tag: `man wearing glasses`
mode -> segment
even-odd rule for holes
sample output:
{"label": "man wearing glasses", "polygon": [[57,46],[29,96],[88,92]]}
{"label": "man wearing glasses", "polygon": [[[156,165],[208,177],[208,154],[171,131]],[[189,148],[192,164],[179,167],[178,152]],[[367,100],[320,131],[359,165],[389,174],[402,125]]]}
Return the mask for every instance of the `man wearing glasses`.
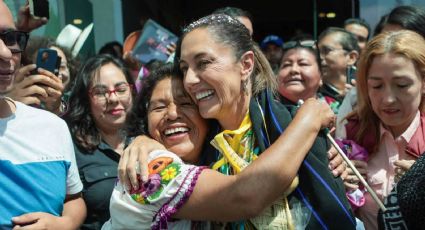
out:
{"label": "man wearing glasses", "polygon": [[85,204],[80,195],[82,187],[75,161],[72,142],[66,124],[58,117],[50,113],[27,106],[11,99],[6,96],[13,88],[15,79],[18,74],[22,74],[20,67],[21,53],[25,47],[28,37],[27,33],[17,31],[10,11],[2,0],[0,0],[0,170],[0,229],[9,229],[23,227],[30,229],[77,229],[85,217]]}
{"label": "man wearing glasses", "polygon": [[[59,77],[55,76],[55,74],[48,71],[42,71],[36,70],[36,65],[28,65],[20,68],[20,71],[16,73],[14,80],[14,87],[8,94],[8,96],[17,101],[19,101],[25,104],[44,108],[45,109],[56,114],[61,114],[63,108],[61,99],[64,88],[62,81]],[[29,4],[27,3],[19,9],[18,16],[17,27],[19,31],[15,30],[3,38],[13,38],[19,39],[18,44],[22,41],[28,41],[28,35],[24,32],[28,32],[41,26],[47,22],[47,18],[36,18],[29,13]],[[20,52],[20,49],[16,50],[12,47],[10,47],[13,53]]]}

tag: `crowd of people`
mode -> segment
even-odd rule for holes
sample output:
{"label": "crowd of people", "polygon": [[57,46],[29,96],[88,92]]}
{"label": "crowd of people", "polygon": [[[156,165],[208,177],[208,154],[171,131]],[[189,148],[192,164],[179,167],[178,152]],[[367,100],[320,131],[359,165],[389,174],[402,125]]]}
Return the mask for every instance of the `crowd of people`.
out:
{"label": "crowd of people", "polygon": [[[367,22],[359,18],[348,19],[341,27],[329,27],[320,34],[317,41],[307,34],[297,35],[285,41],[277,35],[270,35],[258,44],[251,38],[254,32],[251,13],[232,7],[221,8],[185,26],[177,43],[169,47],[169,64],[159,60],[141,64],[130,52],[140,32],[132,33],[123,45],[117,42],[107,43],[95,56],[84,59],[71,55],[68,49],[59,45],[51,38],[29,36],[30,31],[46,24],[47,18],[35,18],[30,14],[28,3],[21,7],[16,24],[5,2],[0,2],[0,229],[309,229],[421,229],[425,222],[425,169],[424,165],[425,137],[425,9],[411,6],[398,6],[382,17],[373,34]],[[53,72],[36,66],[37,51],[41,48],[54,49],[59,57],[58,69]],[[327,138],[332,135],[356,168],[350,168]],[[374,191],[367,191],[356,172],[360,174]],[[386,206],[381,209],[371,192]]]}

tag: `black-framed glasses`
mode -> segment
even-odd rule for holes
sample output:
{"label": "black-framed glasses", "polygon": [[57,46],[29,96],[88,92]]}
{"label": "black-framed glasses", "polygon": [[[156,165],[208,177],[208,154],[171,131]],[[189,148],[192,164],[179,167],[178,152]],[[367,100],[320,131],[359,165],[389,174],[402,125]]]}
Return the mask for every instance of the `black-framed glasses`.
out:
{"label": "black-framed glasses", "polygon": [[26,47],[28,39],[29,39],[29,35],[27,32],[11,30],[9,30],[0,33],[0,38],[3,42],[10,50],[13,53],[19,53],[24,51]]}
{"label": "black-framed glasses", "polygon": [[287,42],[282,45],[283,50],[286,50],[291,49],[296,47],[300,47],[309,48],[316,50],[318,49],[317,46],[317,42],[314,40],[303,40],[299,41],[297,40],[295,41],[291,41]]}
{"label": "black-framed glasses", "polygon": [[124,99],[130,96],[131,96],[131,92],[133,85],[131,84],[124,83],[116,86],[113,90],[109,90],[108,88],[104,87],[94,87],[89,90],[89,94],[93,99],[94,100],[100,103],[105,103],[110,97],[112,93],[116,95],[119,99]]}

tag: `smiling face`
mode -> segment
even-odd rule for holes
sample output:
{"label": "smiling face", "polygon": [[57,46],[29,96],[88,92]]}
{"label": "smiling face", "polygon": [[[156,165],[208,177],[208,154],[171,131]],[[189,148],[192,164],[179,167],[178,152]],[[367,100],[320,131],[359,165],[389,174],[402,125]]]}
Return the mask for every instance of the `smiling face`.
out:
{"label": "smiling face", "polygon": [[153,90],[148,109],[148,131],[151,137],[163,144],[168,150],[175,153],[186,162],[196,164],[199,160],[202,148],[207,132],[207,123],[200,115],[196,106],[184,90],[182,80],[174,77],[170,77],[159,81]]}
{"label": "smiling face", "polygon": [[[92,116],[97,128],[103,132],[116,131],[121,128],[122,128],[125,122],[126,116],[132,105],[132,100],[131,89],[122,70],[114,64],[109,63],[102,66],[93,76],[90,89],[90,107]],[[101,99],[102,92],[106,92],[106,100]],[[96,93],[100,96],[95,96]]]}
{"label": "smiling face", "polygon": [[[4,95],[11,91],[13,84],[15,76],[15,72],[16,72],[20,65],[21,57],[21,53],[12,53],[5,43],[0,38],[0,95]],[[16,30],[15,23],[14,23],[12,15],[7,7],[3,1],[0,1],[0,33],[12,30]]]}
{"label": "smiling face", "polygon": [[373,111],[374,111],[384,125],[389,128],[395,137],[401,135],[408,127],[412,121],[418,110],[421,102],[421,98],[425,91],[425,82],[424,77],[420,75],[412,61],[400,55],[392,54],[386,54],[375,57],[372,62],[367,75],[367,88]]}
{"label": "smiling face", "polygon": [[[249,51],[243,55],[240,60],[236,60],[233,50],[229,46],[221,44],[215,41],[212,34],[205,28],[198,28],[188,33],[184,38],[181,45],[180,68],[184,75],[184,86],[186,90],[199,107],[199,112],[203,118],[208,118],[217,119],[223,128],[232,130],[237,128],[248,110],[249,98],[250,92],[246,93],[242,88],[241,81],[248,81],[253,67],[253,52]],[[228,119],[232,117],[236,119]]]}
{"label": "smiling face", "polygon": [[300,99],[305,100],[309,98],[315,97],[321,81],[320,70],[315,55],[310,51],[304,48],[294,48],[294,49],[287,50],[282,58],[279,74],[278,72],[278,82],[279,86],[278,90],[281,95],[295,103]]}

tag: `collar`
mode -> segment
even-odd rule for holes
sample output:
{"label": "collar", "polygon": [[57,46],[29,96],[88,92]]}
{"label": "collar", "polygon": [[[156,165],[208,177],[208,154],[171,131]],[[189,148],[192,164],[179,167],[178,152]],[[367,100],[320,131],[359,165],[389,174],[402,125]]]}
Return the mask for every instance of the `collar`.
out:
{"label": "collar", "polygon": [[[425,151],[425,115],[418,111],[414,119],[408,128],[400,136],[407,144],[405,148],[405,152],[410,155],[416,158],[420,157]],[[388,133],[388,136],[392,134],[380,124],[381,137],[381,141],[384,134]]]}
{"label": "collar", "polygon": [[384,127],[382,123],[380,123],[380,139],[382,140],[385,134],[386,135],[390,135],[395,139],[402,139],[407,143],[409,143],[415,132],[418,128],[420,124],[420,113],[418,110],[413,120],[407,129],[398,137],[393,137],[391,132],[386,128]]}

